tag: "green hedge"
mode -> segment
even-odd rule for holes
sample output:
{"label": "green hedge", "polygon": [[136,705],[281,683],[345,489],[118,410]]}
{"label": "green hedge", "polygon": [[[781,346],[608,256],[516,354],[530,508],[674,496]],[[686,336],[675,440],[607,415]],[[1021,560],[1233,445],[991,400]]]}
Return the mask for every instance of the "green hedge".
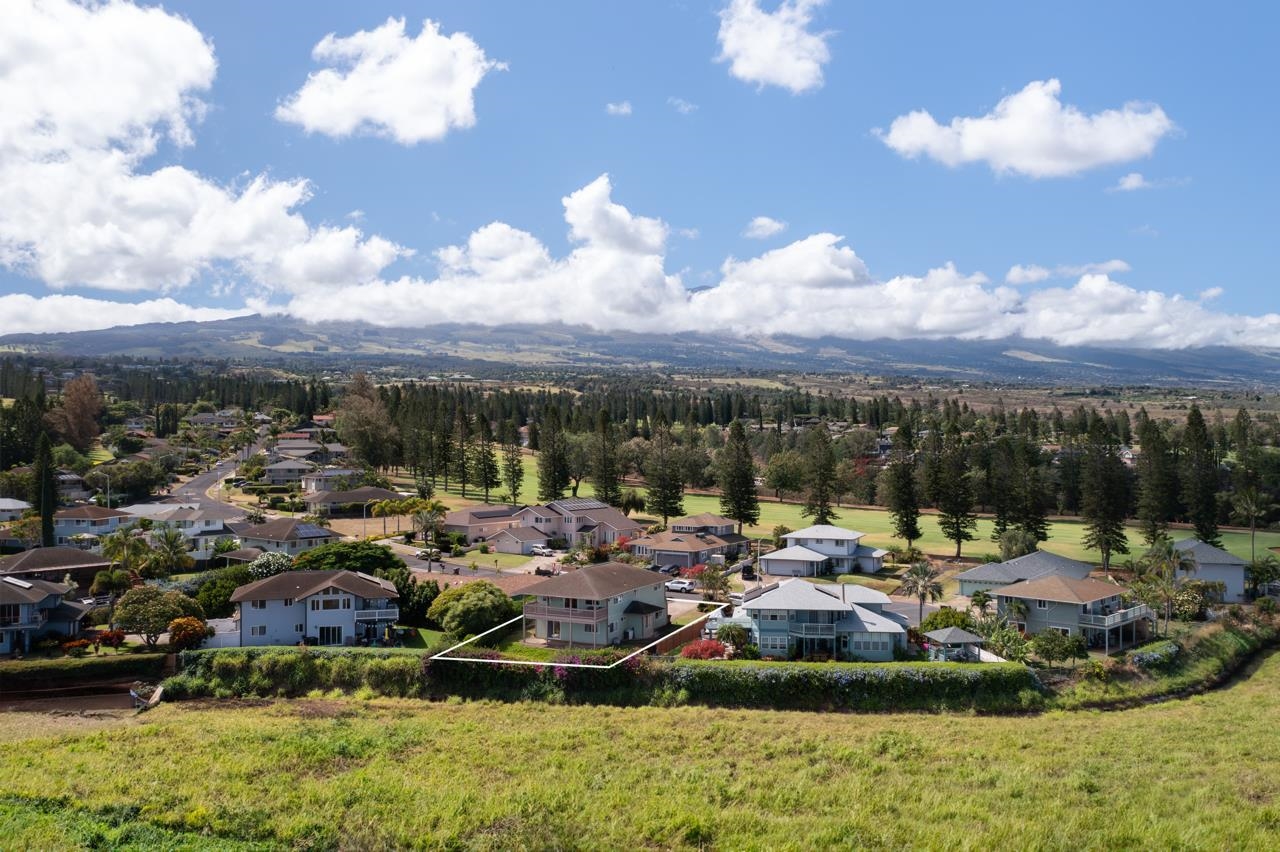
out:
{"label": "green hedge", "polygon": [[988,665],[929,663],[845,664],[836,663],[688,662],[665,663],[637,657],[611,669],[581,669],[563,663],[609,663],[623,656],[617,650],[563,655],[544,665],[498,665],[482,660],[498,657],[497,652],[476,650],[476,662],[431,660],[429,655],[391,651],[289,648],[210,649],[182,654],[182,673],[166,682],[166,696],[176,699],[201,696],[299,696],[315,690],[353,691],[364,687],[388,696],[440,698],[453,695],[510,700],[541,700],[625,704],[664,704],[693,703],[720,706],[765,707],[814,710],[965,709],[1004,711],[1040,706],[1040,684],[1026,666],[1011,663]]}
{"label": "green hedge", "polygon": [[39,660],[11,661],[0,663],[0,691],[36,688],[53,684],[63,685],[78,681],[114,679],[129,677],[152,679],[162,676],[166,654],[160,653],[108,653],[101,656]]}

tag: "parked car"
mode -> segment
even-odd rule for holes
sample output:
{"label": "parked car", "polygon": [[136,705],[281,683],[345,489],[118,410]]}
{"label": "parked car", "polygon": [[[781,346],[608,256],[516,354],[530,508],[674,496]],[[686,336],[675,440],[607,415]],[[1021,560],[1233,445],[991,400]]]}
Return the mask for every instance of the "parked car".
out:
{"label": "parked car", "polygon": [[542,545],[536,545],[531,548],[531,555],[538,556],[548,557],[554,555],[554,551],[549,547]]}
{"label": "parked car", "polygon": [[417,556],[418,559],[426,561],[436,560],[440,559],[442,555],[440,549],[432,547],[424,549],[418,551]]}
{"label": "parked car", "polygon": [[741,592],[731,592],[728,596],[729,603],[735,606],[741,606],[745,601],[745,595]]}
{"label": "parked car", "polygon": [[661,567],[656,563],[651,563],[643,567],[647,570],[657,572],[661,571]]}
{"label": "parked car", "polygon": [[681,569],[680,566],[673,564],[669,564],[661,567],[659,571],[664,574],[673,575],[677,575]]}
{"label": "parked car", "polygon": [[679,592],[685,593],[694,591],[696,587],[696,583],[688,579],[678,578],[667,581],[665,585],[668,591]]}
{"label": "parked car", "polygon": [[757,579],[754,565],[748,564],[742,567],[741,572],[741,578],[745,581],[751,581]]}

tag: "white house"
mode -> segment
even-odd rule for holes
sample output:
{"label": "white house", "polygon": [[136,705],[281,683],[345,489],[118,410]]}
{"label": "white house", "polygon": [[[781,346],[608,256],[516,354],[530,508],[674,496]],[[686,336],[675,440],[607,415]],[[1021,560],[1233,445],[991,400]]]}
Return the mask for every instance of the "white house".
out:
{"label": "white house", "polygon": [[54,526],[55,544],[60,545],[68,545],[87,540],[87,536],[101,538],[136,520],[132,515],[119,510],[90,505],[58,510],[54,515]]}
{"label": "white house", "polygon": [[1192,557],[1196,565],[1194,574],[1184,574],[1181,579],[1190,579],[1220,582],[1225,585],[1224,602],[1242,602],[1246,600],[1246,588],[1248,580],[1247,561],[1223,550],[1193,538],[1177,542],[1173,545],[1177,550]]}
{"label": "white house", "polygon": [[25,512],[31,509],[31,504],[25,501],[9,498],[0,498],[0,521],[10,521],[19,519]]}
{"label": "white house", "polygon": [[523,507],[516,516],[522,526],[531,526],[545,534],[552,540],[562,539],[571,544],[584,541],[596,547],[611,545],[621,538],[635,538],[643,532],[643,527],[615,508],[593,498],[565,498],[547,504]]}
{"label": "white house", "polygon": [[286,459],[265,466],[263,475],[266,483],[272,485],[286,485],[294,483],[299,483],[304,475],[314,470],[316,466],[312,463],[304,460]]}
{"label": "white house", "polygon": [[236,604],[240,644],[244,646],[261,645],[294,645],[304,641],[325,646],[346,645],[383,639],[385,630],[399,620],[398,593],[390,581],[360,572],[340,571],[288,571],[238,587],[232,594],[231,601]]}
{"label": "white house", "polygon": [[816,525],[785,534],[786,547],[761,557],[760,564],[765,573],[776,576],[814,576],[822,574],[859,572],[874,573],[881,570],[886,551],[860,544],[863,533],[829,525]]}
{"label": "white house", "polygon": [[882,593],[860,585],[844,583],[825,588],[802,580],[790,580],[765,589],[761,594],[748,596],[740,608],[749,620],[752,639],[764,656],[823,656],[846,660],[891,661],[896,649],[906,647],[906,630],[900,619],[882,610],[891,600]]}
{"label": "white house", "polygon": [[635,566],[619,563],[603,563],[584,567],[531,586],[523,591],[534,599],[524,605],[523,616],[535,622],[535,636],[550,642],[593,647],[607,646],[625,641],[649,639],[669,624],[665,592],[660,575]]}
{"label": "white house", "polygon": [[312,493],[322,491],[335,490],[346,487],[360,478],[361,472],[351,468],[339,467],[326,467],[317,469],[305,474],[301,478],[301,486],[304,493]]}
{"label": "white house", "polygon": [[280,552],[293,556],[322,545],[338,540],[339,536],[327,529],[292,518],[281,518],[262,524],[237,529],[242,548],[257,548],[264,552]]}
{"label": "white house", "polygon": [[237,539],[236,533],[226,525],[225,519],[211,515],[198,507],[176,506],[167,511],[152,514],[153,529],[166,527],[177,529],[192,542],[191,556],[198,561],[206,561],[212,558],[216,542],[223,539]]}

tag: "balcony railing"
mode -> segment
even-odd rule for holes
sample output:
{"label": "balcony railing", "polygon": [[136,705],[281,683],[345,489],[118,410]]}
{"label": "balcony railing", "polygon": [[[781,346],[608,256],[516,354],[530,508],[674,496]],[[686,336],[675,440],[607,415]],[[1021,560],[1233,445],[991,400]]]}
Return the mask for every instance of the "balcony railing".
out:
{"label": "balcony railing", "polygon": [[1107,628],[1130,623],[1142,618],[1156,619],[1154,613],[1148,605],[1143,604],[1138,605],[1104,615],[1086,614],[1081,614],[1079,618],[1079,624],[1091,627]]}
{"label": "balcony railing", "polygon": [[603,607],[593,609],[556,607],[531,602],[524,605],[524,615],[529,618],[554,620],[578,623],[600,623],[606,621],[608,616],[607,608]]}
{"label": "balcony railing", "polygon": [[835,625],[831,624],[809,623],[792,623],[789,628],[790,634],[808,637],[834,637],[835,633]]}
{"label": "balcony railing", "polygon": [[0,627],[33,628],[40,626],[42,622],[38,617],[7,616],[5,617],[0,617]]}
{"label": "balcony railing", "polygon": [[355,621],[394,621],[399,619],[399,612],[398,607],[390,607],[392,608],[357,610],[355,612]]}

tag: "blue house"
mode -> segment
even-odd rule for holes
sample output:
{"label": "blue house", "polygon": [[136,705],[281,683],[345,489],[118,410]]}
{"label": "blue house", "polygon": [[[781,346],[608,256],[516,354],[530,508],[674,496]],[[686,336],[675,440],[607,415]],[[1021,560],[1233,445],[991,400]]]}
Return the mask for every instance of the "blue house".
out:
{"label": "blue house", "polygon": [[90,607],[81,603],[65,601],[63,597],[73,591],[73,586],[36,579],[23,579],[7,575],[0,578],[0,654],[27,653],[37,638],[54,633],[71,639],[80,633],[81,621]]}
{"label": "blue house", "polygon": [[886,594],[855,584],[839,584],[826,588],[801,580],[790,580],[764,590],[759,594],[748,594],[739,608],[746,613],[753,641],[763,656],[825,656],[846,660],[892,661],[895,649],[906,647],[906,628],[899,618],[882,610],[891,601]]}

